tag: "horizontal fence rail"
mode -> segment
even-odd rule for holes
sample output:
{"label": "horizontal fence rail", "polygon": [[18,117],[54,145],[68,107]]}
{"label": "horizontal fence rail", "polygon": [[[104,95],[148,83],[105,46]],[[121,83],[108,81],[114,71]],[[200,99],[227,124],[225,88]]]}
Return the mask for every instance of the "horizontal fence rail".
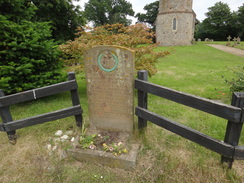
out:
{"label": "horizontal fence rail", "polygon": [[60,93],[71,90],[77,89],[77,84],[75,80],[70,80],[72,81],[68,81],[52,85],[44,87],[31,90],[15,94],[7,96],[1,97],[0,98],[0,107],[8,106],[23,102],[29,101],[48,96]]}
{"label": "horizontal fence rail", "polygon": [[180,124],[171,120],[161,116],[142,108],[138,107],[136,107],[136,111],[135,112],[137,116],[147,120],[174,133],[194,142],[211,150],[224,156],[232,158],[235,150],[234,146],[229,145],[206,135],[188,127]]}
{"label": "horizontal fence rail", "polygon": [[[222,155],[221,158],[222,163],[225,161],[230,169],[234,160],[235,159],[244,160],[244,147],[237,146],[239,141],[244,121],[244,92],[237,92],[233,94],[231,106],[200,97],[185,93],[165,87],[151,83],[147,82],[148,75],[147,71],[143,70],[138,72],[138,79],[135,80],[135,88],[138,89],[138,105],[135,110],[135,113],[138,117],[138,126],[139,130],[143,132],[143,131],[147,125],[147,120],[174,133],[194,142],[211,150]],[[147,96],[148,93],[191,107],[208,113],[228,120],[224,142],[213,138],[195,130],[147,110],[148,97]]]}
{"label": "horizontal fence rail", "polygon": [[141,91],[155,95],[181,104],[209,113],[237,123],[244,122],[242,118],[243,109],[236,107],[216,102],[203,98],[188,94],[178,91],[161,86],[137,79],[135,81],[135,88]]}
{"label": "horizontal fence rail", "polygon": [[22,128],[35,125],[40,124],[47,122],[52,121],[59,119],[77,115],[80,114],[81,114],[82,110],[79,104],[78,106],[75,106],[59,110],[43,114],[32,117],[27,118],[10,122],[6,123],[2,123],[1,125],[4,130],[4,131],[8,132]]}
{"label": "horizontal fence rail", "polygon": [[[11,144],[16,144],[16,130],[22,128],[35,125],[40,124],[51,121],[72,116],[75,116],[76,124],[78,127],[82,127],[82,115],[83,111],[80,104],[78,93],[78,86],[75,78],[75,74],[71,71],[68,75],[68,81],[55,84],[48,86],[35,89],[15,94],[4,96],[4,94],[0,89],[0,113],[3,123],[0,123],[0,131],[6,132],[9,138]],[[69,90],[71,94],[72,105],[74,106],[63,109],[27,118],[18,120],[13,120],[12,116],[9,109],[9,106],[23,102],[34,100],[44,97],[64,92]]]}

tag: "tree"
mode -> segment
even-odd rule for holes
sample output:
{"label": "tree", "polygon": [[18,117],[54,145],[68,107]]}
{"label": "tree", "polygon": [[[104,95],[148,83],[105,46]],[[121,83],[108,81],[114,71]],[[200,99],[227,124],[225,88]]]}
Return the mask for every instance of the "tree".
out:
{"label": "tree", "polygon": [[67,66],[72,66],[72,70],[76,70],[82,73],[84,65],[84,55],[87,50],[95,46],[100,45],[116,45],[126,47],[130,49],[135,51],[135,68],[138,70],[148,70],[150,75],[154,75],[157,71],[156,66],[158,59],[170,53],[166,51],[154,51],[153,49],[157,47],[157,44],[152,44],[152,38],[155,34],[149,28],[142,24],[138,24],[129,26],[125,26],[122,24],[114,24],[112,25],[106,25],[93,28],[80,28],[77,33],[79,36],[73,41],[68,41],[65,45],[61,45],[60,47],[67,59],[66,62]]}
{"label": "tree", "polygon": [[223,3],[221,2],[217,2],[215,5],[207,9],[210,10],[206,13],[206,17],[208,17],[199,25],[198,30],[200,31],[200,35],[198,36],[203,39],[207,37],[216,40],[226,40],[226,37],[233,34],[233,26],[234,19],[233,14],[232,14],[228,5],[228,4]]}
{"label": "tree", "polygon": [[18,23],[22,20],[31,20],[31,19],[35,13],[36,7],[34,6],[33,5],[30,0],[14,0],[10,2],[10,0],[1,0],[0,3],[0,14],[5,17],[10,21],[12,21]]}
{"label": "tree", "polygon": [[144,22],[149,24],[153,29],[154,30],[155,30],[155,26],[154,24],[156,20],[158,12],[159,6],[159,1],[155,1],[155,2],[148,4],[143,8],[146,12],[145,14],[141,13],[139,13],[135,16],[137,17],[139,22]]}
{"label": "tree", "polygon": [[75,6],[72,4],[72,0],[32,0],[32,3],[35,5],[37,9],[34,17],[34,21],[42,22],[47,21],[49,21],[51,26],[52,34],[52,38],[58,41],[64,42],[70,39],[74,39],[75,35],[74,34],[77,28],[77,27],[82,26],[85,24],[85,20],[79,6]]}
{"label": "tree", "polygon": [[237,24],[238,24],[237,30],[238,32],[238,36],[243,38],[244,34],[244,4],[240,7],[239,8],[237,12],[237,22],[238,20]]}
{"label": "tree", "polygon": [[93,22],[94,26],[99,26],[109,24],[121,23],[125,25],[130,25],[132,21],[127,19],[128,14],[130,16],[134,16],[134,12],[132,8],[132,4],[128,2],[125,0],[89,0],[88,3],[85,3],[85,16],[87,20]]}
{"label": "tree", "polygon": [[47,22],[42,22],[34,23],[30,21],[34,13],[35,7],[30,1],[24,0],[2,0],[0,3],[1,14],[0,15],[0,87],[7,93],[13,93],[35,88],[59,82],[64,80],[61,70],[63,65],[59,58],[60,53],[57,49],[57,44],[50,39],[51,35],[50,27]]}

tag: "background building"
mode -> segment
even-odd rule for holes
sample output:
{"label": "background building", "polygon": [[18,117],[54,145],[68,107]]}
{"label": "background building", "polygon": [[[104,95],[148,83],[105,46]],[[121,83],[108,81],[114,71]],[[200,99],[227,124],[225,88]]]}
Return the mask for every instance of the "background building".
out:
{"label": "background building", "polygon": [[174,46],[187,45],[191,45],[194,37],[194,33],[195,25],[196,15],[192,9],[192,6],[193,0],[160,0],[159,5],[159,13],[157,17],[156,24],[156,39],[160,46]]}

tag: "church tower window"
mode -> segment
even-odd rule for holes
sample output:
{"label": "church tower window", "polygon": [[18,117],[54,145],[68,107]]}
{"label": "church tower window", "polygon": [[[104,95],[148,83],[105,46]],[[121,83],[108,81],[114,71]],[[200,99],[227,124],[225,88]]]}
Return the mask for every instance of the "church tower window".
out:
{"label": "church tower window", "polygon": [[174,31],[177,30],[177,19],[175,18],[173,18],[173,24],[172,28]]}

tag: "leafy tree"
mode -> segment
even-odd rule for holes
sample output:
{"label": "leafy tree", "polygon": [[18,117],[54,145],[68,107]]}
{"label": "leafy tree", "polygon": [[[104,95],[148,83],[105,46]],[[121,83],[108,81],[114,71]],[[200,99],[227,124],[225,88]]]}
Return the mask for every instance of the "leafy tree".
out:
{"label": "leafy tree", "polygon": [[49,84],[53,84],[62,81],[64,78],[61,72],[62,66],[63,65],[59,58],[60,53],[57,49],[57,44],[50,39],[51,33],[49,23],[34,23],[29,21],[34,14],[35,7],[29,1],[23,0],[5,0],[0,3],[0,9],[4,10],[7,6],[7,10],[0,13],[0,87],[7,93],[13,93],[44,86]]}
{"label": "leafy tree", "polygon": [[30,0],[11,0],[11,3],[10,0],[1,0],[0,3],[0,14],[4,16],[10,21],[12,21],[18,23],[22,20],[31,20],[31,19],[35,13],[36,8],[33,5]]}
{"label": "leafy tree", "polygon": [[[152,50],[157,47],[157,44],[152,44],[152,38],[154,34],[149,28],[142,24],[138,24],[130,26],[125,26],[121,24],[114,24],[112,25],[107,25],[94,28],[80,28],[78,35],[81,35],[73,41],[68,41],[65,45],[61,45],[60,47],[66,57],[66,62],[65,60],[67,66],[72,66],[72,70],[83,71],[84,61],[84,53],[89,49],[97,45],[116,45],[123,46],[135,51],[135,66],[138,71],[143,69],[148,70],[150,75],[157,73],[156,65],[155,65],[158,59],[170,53],[168,52],[156,52]],[[145,45],[137,46],[140,44],[147,44]]]}
{"label": "leafy tree", "polygon": [[238,23],[237,21],[238,26],[237,28],[238,32],[238,36],[242,37],[243,39],[244,33],[244,4],[240,7],[239,8],[237,14],[237,19]]}
{"label": "leafy tree", "polygon": [[132,4],[128,2],[125,0],[89,0],[88,3],[85,3],[85,17],[86,17],[88,21],[94,22],[94,26],[99,26],[109,24],[122,23],[120,24],[130,25],[132,21],[127,19],[127,15],[132,16],[134,16],[134,12],[132,8]]}
{"label": "leafy tree", "polygon": [[202,31],[200,32],[201,34],[199,35],[201,39],[208,37],[208,38],[212,38],[215,40],[226,40],[226,38],[228,35],[232,35],[234,31],[233,30],[233,26],[234,19],[233,14],[232,14],[228,5],[228,4],[223,3],[221,2],[217,2],[215,5],[207,9],[210,10],[206,13],[206,17],[208,17],[199,25],[198,30]]}
{"label": "leafy tree", "polygon": [[155,26],[154,24],[156,20],[158,12],[159,6],[159,1],[155,1],[155,2],[148,4],[143,8],[146,12],[145,14],[141,13],[139,13],[135,16],[137,17],[139,22],[144,22],[149,24],[153,29],[154,30],[155,30]]}
{"label": "leafy tree", "polygon": [[52,34],[52,38],[56,40],[57,41],[62,41],[62,42],[66,41],[70,39],[74,39],[74,34],[77,28],[77,27],[82,26],[85,24],[85,20],[79,6],[75,6],[72,4],[72,0],[32,0],[32,2],[36,7],[37,8],[34,20],[40,22],[49,21],[51,25]]}

